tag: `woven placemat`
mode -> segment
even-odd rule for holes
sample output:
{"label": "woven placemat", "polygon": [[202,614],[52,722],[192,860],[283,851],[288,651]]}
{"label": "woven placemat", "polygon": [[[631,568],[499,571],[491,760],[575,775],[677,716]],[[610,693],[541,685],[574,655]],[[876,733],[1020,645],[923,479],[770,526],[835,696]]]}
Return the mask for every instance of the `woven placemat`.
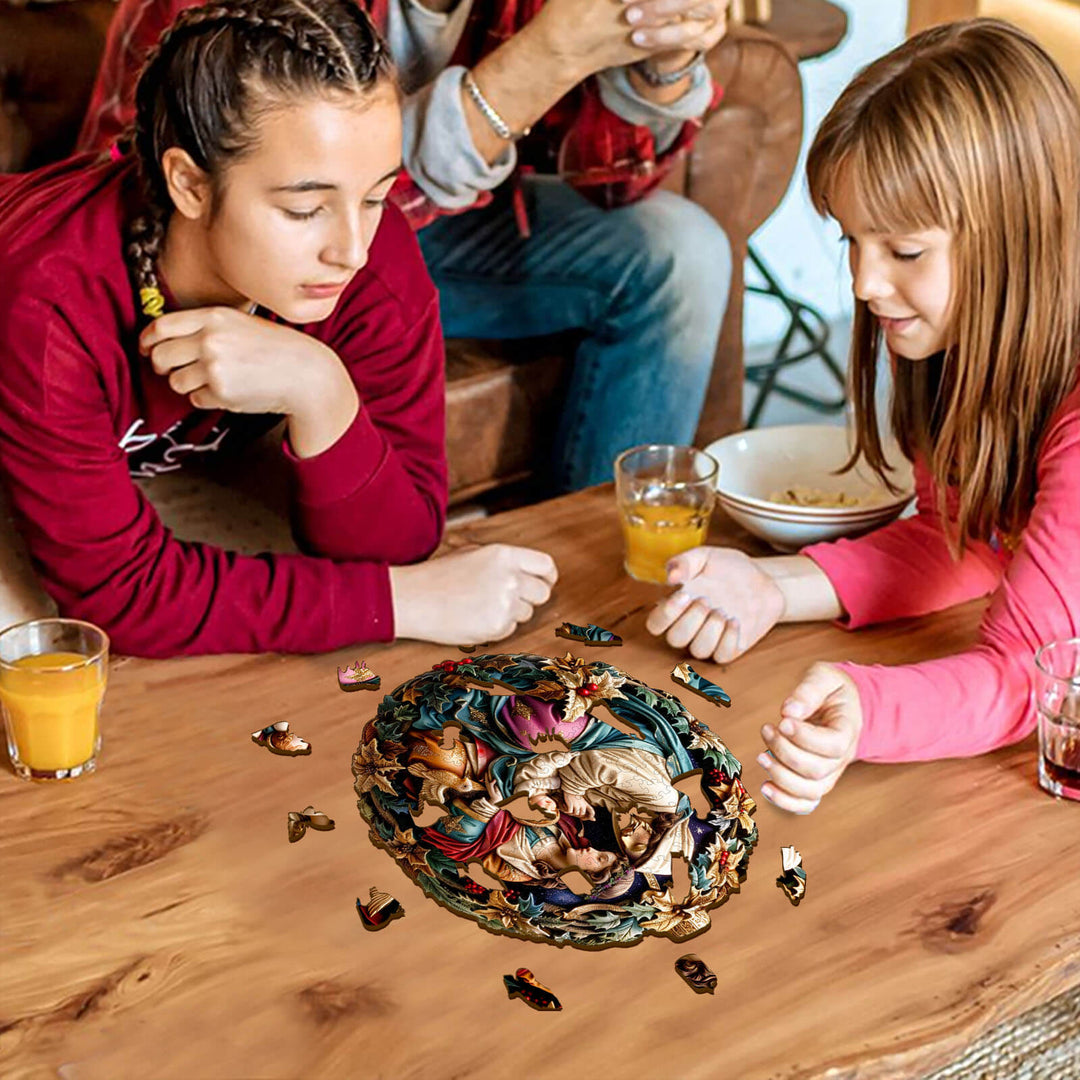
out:
{"label": "woven placemat", "polygon": [[979,1038],[954,1062],[926,1076],[923,1080],[1080,1080],[1080,985],[1027,1013],[999,1025]]}

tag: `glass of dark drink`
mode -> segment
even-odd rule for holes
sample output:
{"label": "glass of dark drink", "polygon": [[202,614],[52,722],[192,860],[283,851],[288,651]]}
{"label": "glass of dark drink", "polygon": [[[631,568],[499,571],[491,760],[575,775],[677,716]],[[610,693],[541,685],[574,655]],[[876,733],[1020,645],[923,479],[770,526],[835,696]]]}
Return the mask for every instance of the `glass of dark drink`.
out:
{"label": "glass of dark drink", "polygon": [[1040,647],[1035,654],[1035,672],[1034,695],[1037,709],[1040,753],[1039,772],[1040,787],[1055,796],[1080,800],[1080,637],[1048,643]]}

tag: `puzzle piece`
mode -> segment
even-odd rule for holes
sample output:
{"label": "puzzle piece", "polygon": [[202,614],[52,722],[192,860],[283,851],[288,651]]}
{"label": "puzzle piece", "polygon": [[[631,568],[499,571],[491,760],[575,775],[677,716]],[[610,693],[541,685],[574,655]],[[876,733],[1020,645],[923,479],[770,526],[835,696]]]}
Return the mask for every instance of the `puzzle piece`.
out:
{"label": "puzzle piece", "polygon": [[339,688],[346,692],[351,692],[361,689],[375,690],[379,689],[381,682],[381,677],[373,672],[366,664],[366,660],[358,660],[351,667],[347,665],[344,670],[338,667],[337,674]]}
{"label": "puzzle piece", "polygon": [[798,906],[805,894],[806,876],[805,871],[801,865],[801,854],[792,846],[781,848],[783,874],[776,879],[776,883],[785,893],[794,906]]}
{"label": "puzzle piece", "polygon": [[371,886],[369,890],[369,902],[365,905],[358,897],[356,901],[357,910],[365,930],[374,931],[382,929],[392,921],[404,916],[405,912],[401,904],[392,896]]}
{"label": "puzzle piece", "polygon": [[695,671],[688,662],[682,662],[672,669],[671,676],[674,681],[715,703],[727,707],[731,707],[731,698],[720,686],[706,679]]}
{"label": "puzzle piece", "polygon": [[685,954],[675,961],[675,970],[695,992],[701,994],[705,993],[713,994],[717,986],[717,977],[714,973],[697,954]]}
{"label": "puzzle piece", "polygon": [[281,721],[252,733],[251,738],[256,744],[265,746],[273,753],[285,756],[297,756],[310,754],[310,744],[293,733],[289,731],[289,721]]}
{"label": "puzzle piece", "polygon": [[518,968],[514,975],[504,975],[503,979],[510,999],[518,997],[531,1007],[539,1011],[562,1011],[562,1005],[552,991],[539,982],[528,968]]}
{"label": "puzzle piece", "polygon": [[600,646],[622,646],[622,638],[612,632],[594,624],[579,626],[565,621],[555,631],[556,636],[569,640]]}
{"label": "puzzle piece", "polygon": [[313,806],[308,806],[301,812],[288,812],[288,836],[290,843],[298,842],[306,833],[309,826],[320,831],[329,831],[334,829],[335,825],[334,821],[321,811],[316,811]]}

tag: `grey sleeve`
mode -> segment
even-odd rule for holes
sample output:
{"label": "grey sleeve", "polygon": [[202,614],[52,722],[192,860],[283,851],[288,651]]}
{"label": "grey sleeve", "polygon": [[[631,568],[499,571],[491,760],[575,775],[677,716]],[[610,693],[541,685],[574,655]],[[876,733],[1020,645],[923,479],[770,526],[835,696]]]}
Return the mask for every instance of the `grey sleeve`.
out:
{"label": "grey sleeve", "polygon": [[476,149],[466,120],[461,93],[461,82],[466,69],[460,66],[447,67],[431,82],[406,99],[403,110],[403,155],[405,168],[418,187],[438,206],[448,209],[462,209],[472,205],[480,192],[494,189],[510,175],[516,163],[516,148],[509,142],[503,155],[490,165]]}
{"label": "grey sleeve", "polygon": [[700,117],[705,113],[712,96],[712,84],[707,66],[701,62],[692,72],[690,85],[684,94],[672,103],[664,105],[647,100],[638,94],[630,81],[625,67],[608,68],[598,73],[597,79],[601,100],[605,107],[629,123],[648,127],[653,134],[658,155],[663,153],[673,144],[686,121]]}

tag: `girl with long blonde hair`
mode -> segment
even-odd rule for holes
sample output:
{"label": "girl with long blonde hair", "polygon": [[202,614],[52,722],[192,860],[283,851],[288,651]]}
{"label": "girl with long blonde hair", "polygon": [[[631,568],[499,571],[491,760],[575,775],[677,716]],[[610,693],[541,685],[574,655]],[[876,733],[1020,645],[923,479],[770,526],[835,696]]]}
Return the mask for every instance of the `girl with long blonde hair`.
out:
{"label": "girl with long blonde hair", "polygon": [[668,581],[681,587],[651,612],[647,627],[698,657],[729,663],[780,622],[834,618],[849,629],[935,611],[993,593],[975,643],[960,654],[899,667],[815,663],[783,704],[779,723],[763,725],[765,796],[785,810],[812,811],[852,760],[898,761],[974,755],[1030,735],[1037,719],[1031,702],[1032,656],[1039,643],[1080,634],[1080,126],[1077,93],[1045,51],[1030,37],[1005,22],[978,18],[924,31],[866,68],[845,90],[817,132],[806,167],[815,208],[839,222],[849,253],[856,301],[850,375],[858,456],[889,478],[874,402],[881,346],[886,348],[893,374],[891,425],[902,452],[915,464],[918,513],[859,539],[812,545],[797,555],[754,560],[732,549],[699,548],[671,561]]}

